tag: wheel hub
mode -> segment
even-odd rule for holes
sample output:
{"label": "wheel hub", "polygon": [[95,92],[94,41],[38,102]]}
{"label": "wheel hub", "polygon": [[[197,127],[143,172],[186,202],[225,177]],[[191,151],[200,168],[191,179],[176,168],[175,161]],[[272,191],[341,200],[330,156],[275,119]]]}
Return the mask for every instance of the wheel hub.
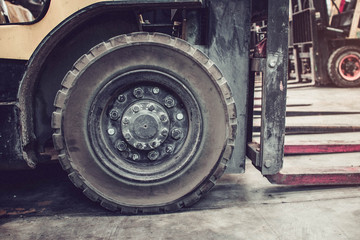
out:
{"label": "wheel hub", "polygon": [[190,91],[175,78],[165,73],[154,70],[137,70],[114,78],[100,90],[93,102],[88,121],[90,140],[95,153],[98,157],[100,165],[116,178],[136,184],[144,184],[154,181],[162,181],[182,171],[191,160],[202,133],[202,120],[198,104]]}
{"label": "wheel hub", "polygon": [[165,141],[168,136],[170,125],[169,117],[165,109],[160,104],[153,101],[147,100],[140,100],[130,105],[125,111],[122,117],[121,124],[122,129],[122,133],[127,143],[140,150],[147,150],[154,149]]}
{"label": "wheel hub", "polygon": [[340,74],[345,80],[350,81],[354,81],[360,78],[360,59],[357,55],[351,54],[346,56],[342,59],[341,60],[339,64],[339,70]]}

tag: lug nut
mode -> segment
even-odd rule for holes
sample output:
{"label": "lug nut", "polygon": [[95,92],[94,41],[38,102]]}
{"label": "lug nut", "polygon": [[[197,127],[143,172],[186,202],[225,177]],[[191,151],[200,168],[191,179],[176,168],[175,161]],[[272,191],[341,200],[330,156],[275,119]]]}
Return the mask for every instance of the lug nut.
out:
{"label": "lug nut", "polygon": [[116,147],[120,152],[121,150],[121,152],[126,150],[127,148],[127,146],[125,142],[123,141],[119,141],[116,143]]}
{"label": "lug nut", "polygon": [[179,121],[184,119],[184,115],[182,113],[178,113],[176,116],[177,120],[179,120]]}
{"label": "lug nut", "polygon": [[157,87],[154,87],[152,90],[153,94],[158,94],[160,91],[161,90]]}
{"label": "lug nut", "polygon": [[131,139],[131,135],[128,133],[126,133],[124,137],[125,137],[126,140],[130,140]]}
{"label": "lug nut", "polygon": [[141,143],[137,143],[133,145],[138,149],[143,149],[143,144]]}
{"label": "lug nut", "polygon": [[124,102],[125,102],[126,98],[124,95],[119,95],[117,99],[119,100],[117,101]]}
{"label": "lug nut", "polygon": [[128,118],[124,118],[123,120],[123,124],[128,124],[130,122]]}
{"label": "lug nut", "polygon": [[172,153],[173,151],[173,146],[170,145],[166,147],[166,153]]}
{"label": "lug nut", "polygon": [[135,154],[132,155],[132,159],[135,161],[139,159],[139,155],[135,153]]}
{"label": "lug nut", "polygon": [[163,122],[167,122],[167,119],[166,114],[165,116],[164,114],[160,116],[160,120]]}
{"label": "lug nut", "polygon": [[155,108],[153,104],[152,104],[148,106],[148,110],[151,111],[155,110]]}
{"label": "lug nut", "polygon": [[161,132],[162,137],[163,136],[167,136],[168,134],[168,130],[167,129],[163,129]]}
{"label": "lug nut", "polygon": [[179,129],[176,128],[172,130],[171,135],[173,139],[178,140],[181,138],[182,133],[183,132]]}
{"label": "lug nut", "polygon": [[115,129],[113,128],[109,128],[107,131],[110,136],[111,134],[111,136],[115,134]]}
{"label": "lug nut", "polygon": [[172,97],[168,96],[165,98],[165,106],[169,108],[171,108],[175,106],[175,101]]}
{"label": "lug nut", "polygon": [[151,146],[154,148],[156,148],[158,145],[159,144],[155,141],[151,143]]}
{"label": "lug nut", "polygon": [[115,109],[112,109],[109,114],[110,115],[110,119],[115,120],[116,121],[120,116],[119,111]]}
{"label": "lug nut", "polygon": [[159,152],[157,151],[150,151],[148,154],[148,156],[149,160],[153,161],[157,159],[159,156]]}
{"label": "lug nut", "polygon": [[134,106],[132,110],[133,110],[134,114],[135,113],[139,112],[140,109],[139,106]]}
{"label": "lug nut", "polygon": [[133,95],[137,98],[142,98],[144,94],[144,93],[143,89],[138,87],[139,88],[135,88],[133,92]]}

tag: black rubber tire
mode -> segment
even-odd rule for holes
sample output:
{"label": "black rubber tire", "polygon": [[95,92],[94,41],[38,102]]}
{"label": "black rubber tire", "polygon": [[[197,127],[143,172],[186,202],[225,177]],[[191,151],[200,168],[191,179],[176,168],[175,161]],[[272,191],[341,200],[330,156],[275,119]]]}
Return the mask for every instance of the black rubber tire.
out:
{"label": "black rubber tire", "polygon": [[[191,205],[196,202],[213,187],[217,179],[222,175],[231,156],[233,151],[237,125],[235,104],[228,84],[216,66],[202,53],[183,40],[157,33],[150,34],[141,32],[118,36],[96,46],[78,60],[67,74],[62,82],[62,89],[58,91],[54,104],[56,108],[52,117],[52,125],[54,129],[53,140],[55,148],[59,150],[59,159],[62,166],[68,173],[71,180],[87,197],[112,211],[119,211],[125,214],[172,212]],[[191,150],[192,154],[188,164],[171,177],[154,182],[144,182],[140,184],[114,176],[101,166],[99,158],[89,141],[89,123],[91,104],[97,96],[102,88],[108,84],[117,76],[144,66],[176,77],[184,87],[190,89],[199,107],[202,121],[201,134],[197,143],[193,145]],[[184,146],[188,146],[187,141],[191,144],[191,139],[186,139]],[[190,125],[195,124],[189,120]]]}
{"label": "black rubber tire", "polygon": [[331,80],[336,86],[341,87],[359,87],[360,85],[360,77],[356,79],[354,79],[350,81],[344,78],[341,74],[339,70],[339,66],[342,60],[347,57],[351,55],[355,55],[356,56],[360,59],[360,48],[356,46],[344,46],[335,50],[331,55],[328,61],[327,70],[328,68],[328,74]]}

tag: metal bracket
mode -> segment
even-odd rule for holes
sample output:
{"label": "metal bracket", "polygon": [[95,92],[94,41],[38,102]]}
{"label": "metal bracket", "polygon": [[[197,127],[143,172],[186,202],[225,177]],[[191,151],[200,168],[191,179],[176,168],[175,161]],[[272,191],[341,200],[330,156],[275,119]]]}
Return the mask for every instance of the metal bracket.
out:
{"label": "metal bracket", "polygon": [[[285,129],[286,101],[286,89],[288,61],[288,27],[289,5],[288,0],[268,0],[268,22],[267,31],[266,58],[262,58],[252,59],[250,77],[250,91],[254,89],[253,83],[255,72],[262,72],[263,77],[262,90],[261,123],[261,136],[260,147],[257,151],[253,151],[250,144],[247,152],[257,157],[253,161],[255,166],[260,169],[263,175],[275,174],[279,172],[282,166]],[[252,119],[253,111],[250,107],[253,108],[253,99],[249,99],[249,117],[248,126],[252,128]],[[248,142],[251,142],[251,138],[248,134]]]}

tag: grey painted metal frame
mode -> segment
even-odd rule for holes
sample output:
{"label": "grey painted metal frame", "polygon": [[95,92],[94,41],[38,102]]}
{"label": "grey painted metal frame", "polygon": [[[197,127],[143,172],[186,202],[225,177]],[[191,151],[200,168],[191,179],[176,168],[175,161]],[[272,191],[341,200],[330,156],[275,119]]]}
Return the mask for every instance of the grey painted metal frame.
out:
{"label": "grey painted metal frame", "polygon": [[[260,169],[263,175],[270,175],[278,173],[282,167],[283,162],[285,129],[286,105],[287,74],[288,66],[288,38],[289,4],[288,0],[268,0],[268,14],[267,37],[267,43],[266,58],[252,60],[251,71],[263,72],[262,95],[262,104],[260,149],[257,145],[252,144],[248,144],[248,156],[252,159],[255,166]],[[252,109],[249,109],[249,122],[252,121]],[[251,142],[251,137],[248,136],[248,141]]]}
{"label": "grey painted metal frame", "polygon": [[221,70],[229,85],[232,91],[237,110],[237,135],[232,159],[228,164],[227,173],[239,173],[245,171],[246,147],[247,142],[246,137],[247,121],[246,123],[247,107],[248,81],[249,71],[249,54],[251,9],[250,0],[209,0],[207,2],[209,9],[209,42],[207,46],[199,46]]}

